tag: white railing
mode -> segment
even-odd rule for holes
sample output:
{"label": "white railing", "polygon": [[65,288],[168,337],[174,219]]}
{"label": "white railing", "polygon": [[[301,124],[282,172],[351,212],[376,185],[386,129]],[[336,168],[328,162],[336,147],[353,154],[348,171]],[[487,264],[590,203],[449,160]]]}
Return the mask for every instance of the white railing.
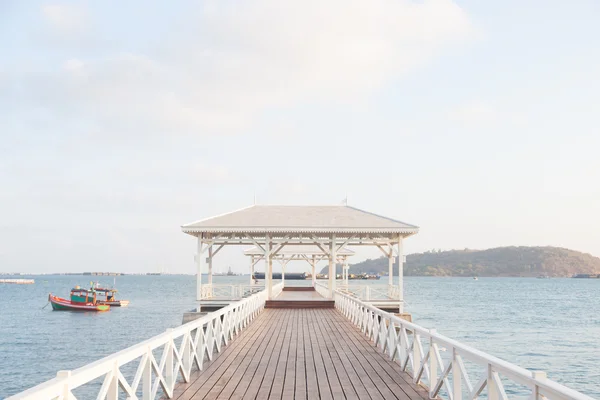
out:
{"label": "white railing", "polygon": [[[76,398],[72,391],[102,377],[103,383],[94,397],[98,399],[119,400],[119,390],[129,399],[141,399],[148,400],[158,398],[160,388],[166,397],[172,398],[174,388],[178,379],[188,382],[194,367],[202,371],[205,359],[212,360],[214,352],[220,352],[223,345],[226,345],[263,310],[267,296],[266,291],[262,291],[247,298],[174,329],[169,329],[164,333],[73,371],[59,371],[57,377],[5,400],[72,400]],[[122,373],[122,366],[135,368],[137,361],[137,369],[133,378],[128,381]],[[154,355],[154,350],[163,352],[159,361]]]}
{"label": "white railing", "polygon": [[240,299],[261,291],[264,290],[264,285],[245,285],[211,284],[202,285],[201,294],[201,300],[214,299],[214,298],[227,299]]}
{"label": "white railing", "polygon": [[[409,373],[415,384],[420,384],[428,389],[430,398],[440,397],[451,400],[476,399],[486,391],[489,400],[509,399],[503,381],[508,381],[506,386],[512,398],[524,395],[528,398],[536,400],[545,398],[555,400],[593,400],[592,398],[548,379],[544,372],[530,371],[492,356],[439,334],[432,329],[427,329],[390,314],[348,295],[336,291],[335,296],[336,307],[357,326],[385,353],[400,365],[401,369]],[[469,377],[474,371],[480,375],[474,385]]]}
{"label": "white railing", "polygon": [[328,286],[324,284],[319,282],[315,282],[315,290],[322,296],[326,298],[329,298],[329,290]]}
{"label": "white railing", "polygon": [[347,285],[341,284],[343,285],[338,285],[336,289],[340,292],[365,301],[374,300],[398,300],[400,294],[398,285]]}
{"label": "white railing", "polygon": [[272,286],[272,298],[274,299],[278,296],[280,295],[283,290],[284,286],[284,281]]}

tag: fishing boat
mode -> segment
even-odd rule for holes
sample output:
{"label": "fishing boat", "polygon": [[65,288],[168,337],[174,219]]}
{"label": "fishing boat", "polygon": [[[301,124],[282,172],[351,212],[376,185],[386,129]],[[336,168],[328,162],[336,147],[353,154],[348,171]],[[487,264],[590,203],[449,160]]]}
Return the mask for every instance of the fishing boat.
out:
{"label": "fishing boat", "polygon": [[85,311],[106,311],[110,310],[110,305],[98,304],[96,297],[96,293],[92,290],[82,289],[77,286],[71,290],[71,299],[69,300],[55,296],[50,293],[48,299],[53,309],[54,310]]}
{"label": "fishing boat", "polygon": [[103,297],[97,299],[97,303],[102,305],[106,305],[120,307],[125,307],[129,305],[129,300],[117,300],[115,296],[118,290],[114,289],[102,288],[95,285],[94,289],[99,295]]}

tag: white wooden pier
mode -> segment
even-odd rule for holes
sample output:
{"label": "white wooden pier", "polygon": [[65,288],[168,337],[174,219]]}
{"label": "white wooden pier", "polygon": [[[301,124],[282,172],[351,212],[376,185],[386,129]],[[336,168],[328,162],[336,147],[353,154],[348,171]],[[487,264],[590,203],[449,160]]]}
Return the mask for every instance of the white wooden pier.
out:
{"label": "white wooden pier", "polygon": [[[267,273],[265,285],[224,289],[228,304],[197,319],[73,371],[59,371],[56,378],[11,397],[6,400],[140,399],[147,400],[162,398],[184,400],[207,399],[391,399],[419,400],[439,398],[451,400],[486,398],[491,400],[520,399],[592,400],[590,397],[548,379],[543,372],[526,370],[387,312],[378,307],[372,293],[357,293],[345,282],[339,286],[334,278],[337,253],[348,246],[377,246],[389,257],[390,276],[395,256],[399,262],[399,286],[387,285],[378,301],[393,300],[403,312],[402,272],[404,239],[418,231],[418,227],[345,206],[309,207],[257,206],[184,226],[183,231],[197,238],[197,298],[200,310],[206,301],[217,299],[220,288],[212,283],[212,260],[225,245],[253,246],[261,251]],[[276,284],[272,281],[272,262],[286,245],[301,246],[317,246],[329,263],[329,279],[326,284],[318,282],[305,290],[286,288],[284,281]],[[201,272],[209,270],[209,281],[203,285]]]}

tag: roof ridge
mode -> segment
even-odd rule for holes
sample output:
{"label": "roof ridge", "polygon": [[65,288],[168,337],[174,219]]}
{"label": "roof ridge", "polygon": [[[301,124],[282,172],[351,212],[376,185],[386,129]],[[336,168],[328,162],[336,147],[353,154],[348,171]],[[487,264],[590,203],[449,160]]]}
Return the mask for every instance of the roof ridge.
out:
{"label": "roof ridge", "polygon": [[244,207],[228,212],[213,216],[202,219],[182,225],[182,228],[187,226],[207,221],[212,219],[221,217],[241,211],[251,208],[255,207],[258,205],[255,204]]}
{"label": "roof ridge", "polygon": [[416,228],[420,228],[418,226],[411,224],[392,218],[384,216],[368,211],[351,206],[347,205],[345,205],[345,207],[371,215],[388,220],[394,222],[406,225],[410,227]]}

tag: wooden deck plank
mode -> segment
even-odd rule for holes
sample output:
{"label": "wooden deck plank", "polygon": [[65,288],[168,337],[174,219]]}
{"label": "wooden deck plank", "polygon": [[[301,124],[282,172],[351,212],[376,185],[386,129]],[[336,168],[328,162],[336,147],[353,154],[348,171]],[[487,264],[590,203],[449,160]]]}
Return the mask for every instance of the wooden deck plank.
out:
{"label": "wooden deck plank", "polygon": [[[384,398],[377,388],[375,383],[367,371],[363,367],[364,360],[358,357],[356,351],[353,346],[349,345],[338,333],[338,347],[348,361],[350,365],[349,367],[353,368],[359,379],[352,381],[354,385],[358,386],[357,393],[361,393],[361,398],[370,398],[376,400],[384,399]],[[344,323],[340,329],[348,329]],[[364,396],[365,391],[368,395],[368,397]],[[335,325],[338,323],[330,322],[330,323]],[[336,330],[339,327],[335,326]]]}
{"label": "wooden deck plank", "polygon": [[287,364],[284,373],[282,392],[281,398],[286,399],[294,398],[296,381],[297,365],[296,361],[298,357],[297,353],[298,341],[300,326],[300,313],[296,312],[292,315],[293,321],[293,328],[291,333],[289,347]]}
{"label": "wooden deck plank", "polygon": [[[390,377],[395,384],[389,388],[395,391],[398,386],[404,394],[403,399],[412,399],[416,398],[429,399],[427,391],[421,387],[413,383],[408,374],[404,373],[398,364],[386,356],[384,357],[373,357],[369,360],[378,363],[381,370]],[[365,351],[371,354],[381,354],[381,350],[370,340],[359,340],[361,336],[367,338],[356,326],[353,326],[354,329],[345,331],[349,334],[349,340],[353,341],[358,346],[362,346]]]}
{"label": "wooden deck plank", "polygon": [[[229,399],[244,376],[247,368],[255,354],[265,341],[265,330],[262,330],[256,342],[251,345],[253,346],[244,347],[231,362],[230,366],[225,373],[223,373],[206,397],[212,398],[216,395],[217,399]],[[269,325],[270,327],[273,321],[269,321]],[[275,316],[276,320],[281,316]]]}
{"label": "wooden deck plank", "polygon": [[[298,314],[298,327],[296,349],[296,364],[295,371],[294,394],[294,398],[304,400],[307,398],[307,390],[306,363],[304,339],[304,331],[303,327],[305,322],[305,313],[301,310]],[[284,388],[284,396],[288,395],[289,391]]]}
{"label": "wooden deck plank", "polygon": [[190,381],[194,383],[189,385],[178,400],[189,400],[204,397],[221,375],[222,371],[226,370],[231,363],[231,360],[235,358],[237,351],[245,346],[251,346],[262,331],[270,326],[268,319],[264,314],[261,314],[243,331],[233,341],[214,357],[212,361],[206,363],[204,370],[196,372]]}
{"label": "wooden deck plank", "polygon": [[310,333],[310,310],[299,310],[303,317],[303,326],[304,348],[305,362],[306,378],[307,398],[311,400],[320,398],[317,375],[312,348]]}
{"label": "wooden deck plank", "polygon": [[272,325],[271,329],[275,335],[279,330],[277,339],[271,350],[269,358],[262,358],[253,380],[244,397],[244,399],[251,399],[258,398],[263,399],[267,398],[270,393],[274,375],[274,369],[279,359],[283,343],[283,339],[289,327],[289,322],[291,313],[284,313],[284,322],[280,325]]}
{"label": "wooden deck plank", "polygon": [[[335,322],[334,326],[337,328],[340,340],[345,340],[346,344],[355,350],[357,361],[361,366],[365,372],[370,378],[373,383],[376,390],[386,399],[397,398],[393,391],[389,389],[378,372],[371,364],[369,359],[372,355],[360,350],[353,341],[348,340],[347,330],[349,329],[348,325],[353,326],[345,323],[347,321],[343,315],[336,310],[326,316],[332,320],[331,322]],[[359,340],[368,341],[369,338],[363,337]],[[384,355],[378,354],[381,358]]]}
{"label": "wooden deck plank", "polygon": [[[240,381],[236,387],[230,399],[234,399],[238,400],[244,398],[245,395],[252,383],[255,382],[255,386],[259,387],[262,380],[262,376],[256,376],[256,373],[263,359],[268,360],[270,357],[272,349],[280,333],[279,329],[275,330],[271,330],[264,335],[257,351],[254,355],[245,371],[240,378]],[[282,326],[284,314],[279,313],[273,316],[272,323],[276,324],[276,326]]]}
{"label": "wooden deck plank", "polygon": [[282,346],[279,354],[279,358],[274,370],[269,396],[269,399],[282,399],[283,388],[287,370],[288,363],[291,362],[290,357],[290,346],[294,333],[297,328],[297,313],[290,313],[289,316],[290,319],[283,340]]}
{"label": "wooden deck plank", "polygon": [[370,397],[359,377],[349,361],[346,352],[348,346],[344,346],[342,342],[338,340],[339,336],[335,330],[333,330],[326,319],[322,318],[319,321],[322,332],[326,340],[327,346],[334,364],[336,370],[340,370],[338,373],[344,394],[347,399],[370,398]]}
{"label": "wooden deck plank", "polygon": [[[365,363],[364,365],[366,369],[372,369],[373,374],[370,375],[380,393],[386,398],[392,398],[388,393],[392,393],[393,398],[404,398],[404,393],[397,383],[384,371],[376,359],[381,359],[385,361],[385,357],[369,340],[366,336],[359,337],[351,334],[357,331],[353,329],[345,329],[342,331],[338,330],[339,334],[359,353],[363,356]],[[338,312],[338,317],[334,317],[332,321],[334,326],[339,325],[336,319],[340,317],[345,318]]]}
{"label": "wooden deck plank", "polygon": [[310,342],[316,374],[318,390],[319,390],[319,399],[333,399],[333,394],[331,390],[321,351],[322,349],[319,342],[316,330],[317,323],[315,319],[315,314],[314,310],[308,310],[308,330],[310,337]]}
{"label": "wooden deck plank", "polygon": [[347,383],[349,391],[353,391],[353,390],[346,373],[339,361],[339,357],[333,357],[329,350],[333,346],[331,342],[331,331],[324,328],[322,323],[324,318],[320,317],[321,313],[316,310],[312,310],[314,319],[316,323],[315,328],[320,345],[321,353],[323,357],[330,386],[334,399],[343,399],[346,397],[344,393],[343,385]]}
{"label": "wooden deck plank", "polygon": [[402,372],[397,364],[389,359],[357,328],[336,309],[265,309],[251,324],[217,353],[212,361],[205,363],[204,370],[193,373],[189,383],[177,385],[174,398],[178,400],[217,399],[306,399],[383,399],[422,400],[427,399],[427,391],[413,384],[408,374]]}
{"label": "wooden deck plank", "polygon": [[[414,385],[407,374],[401,372],[400,366],[388,358],[387,355],[383,355],[380,349],[363,334],[356,326],[352,326],[352,329],[345,329],[341,334],[345,335],[347,342],[356,346],[359,351],[370,356],[365,358],[381,379],[394,394],[398,398],[405,400],[411,398],[423,398],[428,399],[429,397],[426,391],[416,385]],[[345,318],[339,312],[340,318]]]}

